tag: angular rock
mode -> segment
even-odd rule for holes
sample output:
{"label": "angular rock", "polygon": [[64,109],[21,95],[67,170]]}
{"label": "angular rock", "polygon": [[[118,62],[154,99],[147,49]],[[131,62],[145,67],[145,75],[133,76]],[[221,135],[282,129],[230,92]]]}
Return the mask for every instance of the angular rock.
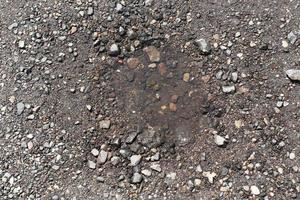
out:
{"label": "angular rock", "polygon": [[101,150],[99,155],[97,159],[97,162],[101,164],[105,163],[107,159],[108,155],[108,152],[107,152],[103,150]]}
{"label": "angular rock", "polygon": [[148,46],[150,47],[146,47],[143,49],[146,53],[147,54],[150,61],[151,62],[159,62],[160,60],[160,53],[157,49],[157,48],[153,46]]}
{"label": "angular rock", "polygon": [[130,158],[130,166],[137,166],[140,162],[142,158],[142,156],[140,155],[132,155]]}
{"label": "angular rock", "polygon": [[295,43],[297,40],[297,35],[293,33],[295,32],[291,31],[288,35],[289,36],[287,36],[289,41],[291,44],[295,44]]}
{"label": "angular rock", "polygon": [[232,86],[222,86],[222,91],[225,93],[234,93],[236,89],[234,85],[230,85]]}
{"label": "angular rock", "polygon": [[132,183],[137,184],[137,183],[141,183],[143,179],[142,175],[139,173],[134,173],[131,179],[132,181]]}
{"label": "angular rock", "polygon": [[110,56],[118,56],[120,53],[120,49],[118,45],[114,43],[114,44],[111,45],[109,49],[109,52],[108,52]]}
{"label": "angular rock", "polygon": [[286,70],[286,74],[291,80],[296,81],[300,81],[300,70],[294,69],[288,69],[290,70]]}
{"label": "angular rock", "polygon": [[18,103],[17,104],[17,115],[21,115],[23,112],[25,108],[25,107],[24,103],[20,102]]}
{"label": "angular rock", "polygon": [[198,47],[201,52],[201,53],[206,55],[211,53],[211,47],[210,43],[207,42],[204,38],[200,38],[200,39],[195,40],[195,43],[197,47]]}
{"label": "angular rock", "polygon": [[140,134],[138,135],[137,139],[140,144],[149,148],[155,148],[159,146],[163,143],[163,134],[161,129],[157,128],[154,128],[152,127],[145,130]]}
{"label": "angular rock", "polygon": [[92,161],[88,161],[88,167],[91,169],[95,169],[96,167],[96,163]]}
{"label": "angular rock", "polygon": [[103,120],[101,121],[100,122],[100,128],[103,129],[109,129],[110,127],[110,120]]}
{"label": "angular rock", "polygon": [[214,142],[219,146],[224,146],[227,142],[225,138],[216,134],[214,137]]}

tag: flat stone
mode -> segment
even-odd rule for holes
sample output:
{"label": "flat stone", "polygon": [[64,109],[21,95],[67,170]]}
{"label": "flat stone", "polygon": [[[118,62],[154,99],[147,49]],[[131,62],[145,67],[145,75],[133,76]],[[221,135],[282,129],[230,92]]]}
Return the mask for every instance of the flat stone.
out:
{"label": "flat stone", "polygon": [[207,42],[204,38],[200,38],[200,39],[195,40],[195,43],[201,52],[201,53],[206,55],[211,53],[211,47],[210,43]]}
{"label": "flat stone", "polygon": [[141,173],[144,175],[149,177],[150,175],[151,177],[152,172],[150,170],[144,169],[146,170],[142,170]]}
{"label": "flat stone", "polygon": [[108,156],[108,152],[107,152],[103,150],[101,150],[97,159],[97,162],[101,164],[104,164],[106,161]]}
{"label": "flat stone", "polygon": [[25,107],[24,103],[20,102],[18,103],[17,104],[17,115],[21,115],[23,112],[25,108]]}
{"label": "flat stone", "polygon": [[155,171],[160,172],[162,171],[160,164],[156,163],[153,163],[150,167],[151,169]]}
{"label": "flat stone", "polygon": [[125,141],[128,145],[129,144],[133,143],[133,142],[136,138],[138,134],[136,131],[132,131],[132,133],[131,131]]}
{"label": "flat stone", "polygon": [[137,68],[140,64],[141,63],[139,59],[137,58],[131,58],[127,59],[127,62],[128,68],[133,69]]}
{"label": "flat stone", "polygon": [[143,49],[146,53],[147,54],[150,61],[151,62],[159,62],[160,60],[160,53],[157,49],[157,48],[153,46],[148,46],[150,47],[146,47]]}
{"label": "flat stone", "polygon": [[137,166],[140,162],[142,158],[142,156],[140,155],[132,155],[130,158],[130,166]]}
{"label": "flat stone", "polygon": [[232,86],[222,86],[222,91],[225,93],[234,93],[236,89],[234,85],[230,85]]}
{"label": "flat stone", "polygon": [[300,81],[300,70],[294,69],[288,69],[290,70],[286,70],[286,75],[292,80],[296,81]]}
{"label": "flat stone", "polygon": [[109,129],[110,127],[110,120],[103,120],[101,121],[100,122],[100,128],[103,129]]}

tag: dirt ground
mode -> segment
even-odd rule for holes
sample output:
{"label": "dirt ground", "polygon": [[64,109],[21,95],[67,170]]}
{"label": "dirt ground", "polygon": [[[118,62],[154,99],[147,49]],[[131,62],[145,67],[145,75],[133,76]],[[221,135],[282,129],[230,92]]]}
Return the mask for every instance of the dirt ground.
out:
{"label": "dirt ground", "polygon": [[129,199],[180,200],[234,200],[259,199],[263,200],[300,199],[300,80],[292,80],[287,77],[287,70],[300,70],[299,46],[300,42],[300,2],[293,0],[122,0],[0,0],[0,199],[100,200],[104,199],[125,200]]}

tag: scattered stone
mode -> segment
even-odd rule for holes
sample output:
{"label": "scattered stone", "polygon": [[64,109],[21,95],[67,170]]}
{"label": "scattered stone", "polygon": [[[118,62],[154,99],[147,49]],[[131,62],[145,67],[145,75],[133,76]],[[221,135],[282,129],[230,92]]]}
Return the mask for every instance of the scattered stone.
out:
{"label": "scattered stone", "polygon": [[158,66],[158,69],[161,76],[162,74],[162,76],[166,74],[167,72],[167,68],[165,64],[164,63],[160,63]]}
{"label": "scattered stone", "polygon": [[18,27],[18,23],[16,22],[14,23],[13,23],[7,27],[9,28],[7,29],[11,30]]}
{"label": "scattered stone", "polygon": [[151,173],[152,174],[150,170],[145,169],[141,171],[142,174],[149,177],[150,175],[151,177]]}
{"label": "scattered stone", "polygon": [[116,8],[115,8],[117,12],[121,12],[123,8],[122,4],[118,3],[116,4]]}
{"label": "scattered stone", "polygon": [[109,129],[110,127],[110,120],[103,120],[101,121],[100,122],[100,128],[103,129]]}
{"label": "scattered stone", "polygon": [[111,159],[111,164],[115,166],[119,164],[121,160],[120,157],[116,156],[113,156]]}
{"label": "scattered stone", "polygon": [[282,43],[282,47],[284,48],[288,48],[288,42],[285,40],[283,40]]}
{"label": "scattered stone", "polygon": [[120,50],[118,45],[114,43],[114,44],[111,45],[109,49],[109,52],[108,52],[110,56],[118,56],[120,54]]}
{"label": "scattered stone", "polygon": [[153,46],[148,46],[150,47],[146,47],[143,49],[146,53],[147,54],[150,61],[151,62],[159,62],[160,60],[160,53],[157,49],[157,48]]}
{"label": "scattered stone", "polygon": [[18,42],[18,46],[20,49],[24,49],[25,47],[25,41],[21,40]]}
{"label": "scattered stone", "polygon": [[217,174],[214,172],[210,173],[212,172],[203,172],[203,176],[207,178],[210,183],[213,183],[214,181],[214,176],[215,178]]}
{"label": "scattered stone", "polygon": [[130,58],[127,60],[127,64],[130,69],[134,69],[138,67],[140,64],[140,60],[137,58]]}
{"label": "scattered stone", "polygon": [[137,138],[139,143],[149,148],[154,148],[159,146],[163,143],[162,130],[161,130],[158,128],[149,127],[148,129],[142,130],[144,131],[140,134],[139,134]]}
{"label": "scattered stone", "polygon": [[101,182],[101,183],[105,181],[105,179],[103,177],[99,176],[96,178],[97,182]]}
{"label": "scattered stone", "polygon": [[201,172],[203,171],[201,165],[198,165],[196,168],[196,172],[202,173]]}
{"label": "scattered stone", "polygon": [[130,158],[130,166],[137,166],[140,162],[142,158],[142,156],[140,155],[132,155]]}
{"label": "scattered stone", "polygon": [[136,172],[136,173],[133,174],[132,179],[132,183],[134,184],[141,183],[143,179],[142,175]]}
{"label": "scattered stone", "polygon": [[177,108],[176,104],[174,103],[170,103],[169,106],[170,111],[176,112]]}
{"label": "scattered stone", "polygon": [[236,89],[234,85],[230,85],[232,86],[222,86],[222,91],[225,93],[234,93]]}
{"label": "scattered stone", "polygon": [[254,195],[259,195],[260,193],[260,191],[258,187],[254,185],[253,184],[250,188],[251,194]]}
{"label": "scattered stone", "polygon": [[88,7],[87,11],[87,15],[92,16],[94,14],[94,10],[93,7]]}
{"label": "scattered stone", "polygon": [[129,144],[133,143],[133,142],[136,138],[138,134],[138,132],[136,131],[132,131],[132,133],[131,131],[125,141],[128,145]]}
{"label": "scattered stone", "polygon": [[188,73],[184,73],[183,78],[184,83],[185,82],[189,82],[190,78],[190,74]]}
{"label": "scattered stone", "polygon": [[154,63],[152,63],[148,65],[148,67],[153,69],[156,68],[156,64]]}
{"label": "scattered stone", "polygon": [[160,172],[162,171],[160,164],[156,163],[153,163],[150,167],[151,169],[155,171]]}
{"label": "scattered stone", "polygon": [[293,152],[289,154],[289,158],[292,160],[295,159],[296,156],[295,153],[294,154]]}
{"label": "scattered stone", "polygon": [[289,36],[287,36],[289,41],[291,44],[295,44],[295,43],[297,40],[297,34],[296,36],[292,30],[288,35]]}
{"label": "scattered stone", "polygon": [[220,146],[224,146],[226,143],[227,142],[225,138],[219,135],[215,134],[214,136],[214,140],[217,145]]}
{"label": "scattered stone", "polygon": [[94,148],[94,150],[93,148],[91,152],[92,154],[92,155],[96,157],[97,156],[99,155],[99,151],[98,150]]}
{"label": "scattered stone", "polygon": [[25,108],[25,107],[24,103],[20,102],[18,103],[17,104],[17,115],[21,115],[23,112]]}
{"label": "scattered stone", "polygon": [[97,159],[97,162],[101,164],[104,164],[106,161],[108,156],[108,152],[107,152],[103,150],[101,150],[99,155]]}
{"label": "scattered stone", "polygon": [[95,169],[96,167],[96,163],[92,161],[88,161],[88,167],[91,169]]}
{"label": "scattered stone", "polygon": [[300,81],[300,70],[294,69],[288,69],[290,70],[286,70],[286,74],[291,80],[296,81]]}
{"label": "scattered stone", "polygon": [[200,38],[200,39],[195,40],[195,43],[198,47],[201,52],[201,53],[206,55],[211,53],[211,47],[210,43],[207,42],[204,38]]}

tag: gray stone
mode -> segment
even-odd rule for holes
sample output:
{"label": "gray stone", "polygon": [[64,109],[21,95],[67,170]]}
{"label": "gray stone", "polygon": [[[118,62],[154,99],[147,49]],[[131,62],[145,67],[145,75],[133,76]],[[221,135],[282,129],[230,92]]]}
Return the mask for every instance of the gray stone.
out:
{"label": "gray stone", "polygon": [[224,146],[226,143],[226,139],[223,137],[216,134],[214,137],[214,142],[219,146]]}
{"label": "gray stone", "polygon": [[94,148],[94,150],[93,148],[91,152],[92,154],[92,155],[96,157],[97,156],[99,155],[99,151],[98,150]]}
{"label": "gray stone", "polygon": [[234,93],[236,89],[234,85],[229,85],[231,86],[222,86],[222,91],[225,93]]}
{"label": "gray stone", "polygon": [[195,43],[198,47],[202,54],[210,54],[211,52],[211,47],[210,43],[207,42],[204,38],[200,38],[200,39],[195,40]]}
{"label": "gray stone", "polygon": [[145,169],[141,171],[142,174],[149,177],[150,175],[151,177],[151,173],[152,174],[150,170]]}
{"label": "gray stone", "polygon": [[155,171],[160,172],[162,171],[161,167],[159,163],[153,163],[150,167],[151,169]]}
{"label": "gray stone", "polygon": [[88,7],[87,11],[87,15],[91,16],[92,15],[94,14],[94,11],[93,7]]}
{"label": "gray stone", "polygon": [[116,8],[115,8],[117,12],[121,12],[123,8],[122,4],[118,3],[116,4]]}
{"label": "gray stone", "polygon": [[24,49],[25,47],[25,41],[21,40],[18,42],[18,46],[20,49]]}
{"label": "gray stone", "polygon": [[132,177],[132,183],[137,184],[137,183],[141,183],[143,179],[142,175],[138,173],[134,173]]}
{"label": "gray stone", "polygon": [[108,152],[107,152],[103,150],[101,150],[97,159],[97,162],[101,164],[105,163],[107,159],[108,155]]}
{"label": "gray stone", "polygon": [[132,131],[134,132],[130,132],[128,136],[129,137],[127,137],[125,142],[129,144],[130,144],[134,141],[138,134],[136,131]]}
{"label": "gray stone", "polygon": [[96,167],[96,163],[92,161],[88,161],[88,167],[91,169],[95,169]]}
{"label": "gray stone", "polygon": [[161,129],[157,128],[149,127],[149,128],[145,130],[140,134],[138,135],[137,139],[139,143],[149,148],[155,148],[159,146],[163,143],[163,134]]}
{"label": "gray stone", "polygon": [[11,30],[18,27],[18,23],[16,22],[14,23],[13,23],[7,27],[9,28],[7,29]]}
{"label": "gray stone", "polygon": [[290,70],[286,70],[286,75],[292,80],[296,81],[300,81],[300,70],[294,69],[288,69]]}
{"label": "gray stone", "polygon": [[150,47],[146,47],[143,49],[146,54],[147,54],[150,61],[151,62],[159,62],[160,60],[160,53],[157,49],[157,48],[153,46],[148,46]]}
{"label": "gray stone", "polygon": [[18,103],[17,104],[17,115],[21,115],[23,112],[25,108],[25,107],[24,103],[20,102]]}
{"label": "gray stone", "polygon": [[130,158],[130,165],[132,166],[136,166],[140,163],[142,156],[140,155],[132,155]]}
{"label": "gray stone", "polygon": [[258,187],[254,185],[253,184],[250,188],[251,194],[254,195],[259,195],[260,193],[260,191]]}
{"label": "gray stone", "polygon": [[101,121],[100,122],[100,128],[103,129],[109,129],[110,127],[110,120],[103,120]]}
{"label": "gray stone", "polygon": [[291,31],[288,35],[289,36],[287,36],[289,41],[291,44],[295,44],[295,43],[297,39],[297,35],[293,33],[295,32]]}
{"label": "gray stone", "polygon": [[120,50],[118,45],[114,43],[114,44],[111,45],[109,49],[109,55],[112,56],[118,56],[120,54]]}

